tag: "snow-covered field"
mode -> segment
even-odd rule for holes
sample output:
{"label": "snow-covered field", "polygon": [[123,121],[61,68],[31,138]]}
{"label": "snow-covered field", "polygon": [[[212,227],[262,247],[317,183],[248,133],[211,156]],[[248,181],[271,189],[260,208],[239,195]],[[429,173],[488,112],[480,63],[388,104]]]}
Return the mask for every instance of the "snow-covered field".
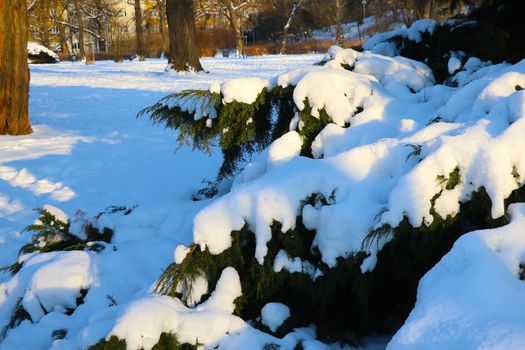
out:
{"label": "snow-covered field", "polygon": [[[66,258],[75,272],[85,276],[91,286],[88,299],[69,317],[59,313],[51,313],[43,317],[39,323],[23,322],[21,326],[9,332],[6,339],[0,342],[0,349],[46,349],[52,346],[51,334],[54,330],[66,328],[71,341],[58,347],[66,349],[93,344],[111,329],[122,305],[147,294],[150,287],[163,270],[173,259],[173,251],[178,244],[190,242],[193,216],[206,203],[191,201],[191,194],[202,186],[202,179],[213,179],[221,161],[221,156],[212,156],[182,148],[175,154],[175,133],[160,126],[153,126],[147,117],[136,119],[137,112],[170,92],[190,88],[206,88],[212,82],[248,75],[268,78],[293,68],[309,66],[321,59],[318,55],[249,58],[245,60],[229,59],[202,59],[203,66],[210,73],[192,74],[165,73],[166,61],[154,60],[116,64],[112,62],[100,62],[92,66],[64,62],[54,65],[31,65],[30,114],[34,131],[31,135],[18,137],[0,136],[0,267],[16,262],[18,249],[29,240],[31,233],[19,233],[39,216],[33,209],[49,204],[59,208],[72,218],[79,209],[90,217],[112,205],[133,207],[140,206],[120,226],[116,224],[115,242],[118,246],[118,253],[108,249],[97,255],[82,253],[80,259],[71,259],[60,253],[52,253],[49,259],[58,266]],[[7,272],[0,275],[0,295],[0,329],[8,323],[15,301],[23,296],[28,285],[38,294],[41,289],[65,289],[58,272],[49,265],[40,279],[32,278],[34,271],[29,268],[12,280]],[[108,308],[114,299],[118,305]],[[34,262],[34,268],[41,266],[41,262]]]}
{"label": "snow-covered field", "polygon": [[[114,228],[115,236],[102,252],[76,251],[25,255],[22,269],[13,277],[0,273],[0,327],[12,324],[0,344],[0,350],[23,349],[82,349],[111,334],[126,340],[128,349],[152,348],[162,332],[172,332],[183,342],[235,350],[271,348],[293,349],[299,344],[306,350],[350,348],[318,342],[315,327],[295,329],[280,339],[256,329],[233,313],[235,299],[242,294],[242,274],[232,267],[225,267],[208,300],[197,303],[208,290],[208,283],[199,269],[188,285],[178,284],[184,300],[151,293],[156,279],[171,262],[183,263],[198,246],[216,255],[228,250],[232,243],[232,232],[247,226],[255,236],[255,258],[260,262],[267,260],[274,222],[280,222],[283,233],[296,228],[298,217],[306,228],[316,232],[312,243],[324,265],[290,256],[284,249],[275,254],[272,270],[306,274],[314,281],[339,261],[364,250],[368,254],[360,266],[363,272],[375,270],[378,252],[392,237],[392,231],[406,220],[414,228],[463,216],[460,203],[473,202],[476,190],[485,189],[492,219],[505,217],[511,223],[498,228],[467,233],[420,282],[416,306],[394,338],[367,339],[368,349],[413,349],[521,349],[525,343],[525,238],[525,207],[521,202],[508,206],[507,198],[525,183],[525,62],[493,64],[474,58],[450,56],[448,84],[436,84],[431,69],[423,63],[396,56],[400,48],[387,40],[398,34],[419,42],[423,32],[436,29],[436,21],[424,20],[397,31],[376,36],[365,45],[366,53],[332,47],[323,66],[312,66],[321,56],[273,56],[245,59],[203,59],[206,74],[164,73],[165,62],[158,60],[122,63],[100,62],[93,66],[65,63],[32,67],[30,110],[35,133],[21,137],[0,137],[0,266],[16,262],[19,248],[28,241],[30,233],[20,231],[38,217],[33,208],[45,206],[60,220],[74,223],[82,215],[90,218],[111,205],[135,209],[127,214],[102,215],[97,223]],[[236,100],[249,103],[276,86],[293,89],[294,112],[290,114],[289,130],[253,159],[220,197],[195,203],[190,197],[204,179],[213,179],[222,159],[215,150],[211,156],[184,147],[174,154],[176,132],[153,125],[147,118],[136,118],[137,111],[171,92],[194,87],[222,94],[222,103],[209,104],[210,92],[203,92],[199,101],[176,96],[166,103],[192,113],[222,137],[230,129],[218,127],[218,107]],[[292,307],[273,301],[262,308],[260,321],[274,331],[293,313]],[[329,120],[309,146],[313,157],[300,157],[306,122],[319,116]],[[21,306],[27,315],[18,326],[11,316]],[[373,231],[380,232],[375,245],[362,245]],[[239,124],[248,130],[257,121],[247,117]],[[83,290],[90,290],[80,304],[77,299]],[[312,204],[304,201],[314,195]]]}

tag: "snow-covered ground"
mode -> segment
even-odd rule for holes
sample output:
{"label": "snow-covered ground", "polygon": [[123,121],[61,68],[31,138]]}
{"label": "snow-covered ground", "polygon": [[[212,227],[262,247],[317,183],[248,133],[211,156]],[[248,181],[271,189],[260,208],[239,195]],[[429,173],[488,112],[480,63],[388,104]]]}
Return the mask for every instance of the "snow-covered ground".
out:
{"label": "snow-covered ground", "polygon": [[[31,65],[30,112],[34,134],[18,137],[0,136],[0,267],[16,262],[18,249],[29,240],[31,233],[19,233],[39,216],[33,209],[49,204],[59,208],[72,217],[80,209],[90,217],[112,205],[139,206],[120,226],[116,223],[115,241],[119,252],[108,249],[97,255],[83,253],[76,259],[67,258],[70,253],[53,253],[45,258],[57,266],[64,261],[73,261],[72,271],[79,276],[88,275],[71,283],[90,284],[90,294],[70,318],[54,311],[41,318],[40,323],[23,322],[21,326],[9,332],[6,339],[0,342],[0,349],[46,349],[52,346],[51,331],[65,328],[73,341],[61,346],[66,349],[92,344],[106,335],[113,325],[122,305],[147,294],[150,287],[173,258],[173,251],[178,244],[190,242],[193,216],[206,202],[193,202],[190,195],[202,186],[202,179],[213,179],[221,162],[221,156],[211,156],[183,148],[174,154],[176,133],[161,126],[154,126],[147,117],[136,119],[137,112],[170,92],[190,88],[206,88],[212,82],[245,75],[269,78],[292,68],[309,66],[321,59],[318,55],[249,58],[244,60],[231,59],[202,59],[203,66],[210,73],[190,74],[165,73],[166,61],[126,62],[119,64],[106,61],[90,66],[68,62],[51,65]],[[60,274],[49,265],[33,276],[36,269],[44,265],[44,261],[34,261],[13,280],[8,273],[0,273],[0,329],[8,323],[16,300],[23,297],[27,287],[31,294],[25,297],[29,300],[36,295],[46,299],[46,292],[39,293],[39,289],[59,290],[65,287],[60,278],[49,279]],[[118,306],[108,308],[114,299]]]}
{"label": "snow-covered ground", "polygon": [[[339,259],[367,248],[369,256],[360,267],[363,272],[374,269],[377,252],[392,236],[383,236],[376,244],[364,249],[362,243],[371,229],[394,228],[406,217],[414,228],[458,215],[460,203],[470,200],[474,192],[483,186],[491,200],[492,219],[506,215],[512,220],[508,226],[465,234],[442,260],[420,281],[417,304],[405,323],[388,344],[391,349],[466,349],[521,348],[525,339],[524,271],[525,249],[523,234],[525,211],[523,204],[514,204],[507,210],[504,199],[525,182],[525,62],[492,65],[475,58],[451,58],[452,85],[436,85],[431,70],[423,63],[396,56],[397,46],[384,41],[396,34],[419,40],[422,32],[434,30],[436,23],[427,20],[368,41],[371,53],[331,48],[324,67],[312,66],[321,56],[272,56],[246,59],[204,59],[205,74],[164,73],[165,61],[113,63],[103,61],[94,66],[67,63],[32,67],[30,110],[35,133],[26,137],[0,137],[0,266],[15,262],[19,248],[30,238],[19,231],[38,216],[31,208],[46,206],[64,221],[82,210],[90,217],[112,205],[136,208],[128,215],[102,216],[101,223],[116,229],[112,243],[99,253],[81,251],[26,255],[23,267],[14,277],[0,273],[0,327],[7,324],[19,303],[34,322],[26,321],[9,330],[0,344],[0,349],[82,349],[111,334],[127,341],[128,350],[153,347],[162,332],[175,332],[179,340],[224,349],[261,349],[265,343],[292,350],[300,341],[304,349],[341,349],[316,341],[314,327],[296,329],[280,340],[253,327],[232,313],[235,299],[242,293],[240,277],[235,268],[225,268],[209,299],[193,307],[208,289],[206,280],[196,275],[187,304],[176,298],[151,294],[153,284],[168,264],[184,261],[192,241],[218,255],[231,245],[231,233],[247,224],[256,236],[256,259],[264,261],[273,222],[281,222],[283,232],[295,227],[299,212],[306,228],[316,231],[314,242],[326,266],[333,267]],[[190,196],[204,178],[212,179],[221,162],[220,155],[209,156],[183,147],[174,156],[175,132],[154,125],[146,118],[136,119],[136,112],[171,92],[192,87],[222,93],[224,103],[231,101],[253,102],[259,93],[276,86],[293,87],[293,101],[298,111],[306,110],[307,99],[313,118],[324,112],[330,121],[310,145],[313,158],[299,157],[305,116],[296,112],[288,132],[259,154],[234,180],[229,192],[213,200],[193,202]],[[276,256],[273,269],[309,274],[312,280],[323,273],[308,261],[290,257],[283,249]],[[293,312],[285,304],[269,303],[261,311],[261,321],[271,329],[277,329]],[[211,126],[217,114],[197,108],[196,119],[207,118]],[[304,199],[314,194],[324,196],[326,203],[304,204]],[[384,348],[388,339],[370,339],[369,348]],[[76,296],[88,288],[84,303],[76,306]],[[186,108],[187,100],[174,98],[170,103]]]}
{"label": "snow-covered ground", "polygon": [[[365,40],[377,33],[378,28],[390,30],[406,27],[405,26],[400,19],[396,20],[392,17],[393,13],[391,12],[386,15],[381,17],[371,16],[366,17],[361,23],[354,21],[343,24],[342,29],[344,38],[347,40]],[[314,30],[312,33],[312,39],[323,40],[334,40],[336,36],[336,29],[334,25],[326,28]]]}

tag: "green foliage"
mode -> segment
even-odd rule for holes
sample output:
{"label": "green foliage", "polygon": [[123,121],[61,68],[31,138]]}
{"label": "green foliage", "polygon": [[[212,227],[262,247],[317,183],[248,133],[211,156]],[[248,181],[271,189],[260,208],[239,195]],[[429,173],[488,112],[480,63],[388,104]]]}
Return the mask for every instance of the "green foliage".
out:
{"label": "green foliage", "polygon": [[11,316],[9,323],[3,327],[0,333],[0,341],[5,338],[6,334],[7,334],[8,330],[19,326],[22,321],[27,320],[31,321],[31,318],[29,314],[23,307],[22,302],[22,298],[19,298],[15,305],[14,311]]}
{"label": "green foliage", "polygon": [[[113,231],[110,227],[97,228],[96,221],[103,215],[113,214],[121,212],[126,216],[135,208],[119,207],[110,206],[104,211],[98,214],[91,220],[86,219],[82,216],[86,213],[79,211],[76,218],[83,221],[83,229],[87,239],[82,239],[73,234],[69,230],[71,224],[60,221],[52,214],[44,209],[36,209],[40,216],[36,223],[27,226],[22,232],[32,232],[33,234],[29,243],[23,246],[19,251],[19,255],[37,252],[44,253],[58,251],[88,250],[95,252],[101,252],[106,246],[100,242],[110,243],[113,235]],[[18,261],[10,265],[0,268],[0,272],[8,272],[14,275],[22,268],[23,263]]]}
{"label": "green foliage", "polygon": [[181,344],[173,333],[169,333],[163,332],[160,336],[158,343],[153,346],[151,350],[194,350],[198,349],[201,344],[196,344],[194,345],[185,343]]}
{"label": "green foliage", "polygon": [[89,350],[126,350],[126,341],[124,340],[119,339],[115,336],[111,336],[108,340],[104,339],[100,339],[100,341],[94,345],[90,347],[89,346]]}
{"label": "green foliage", "polygon": [[299,112],[301,118],[302,124],[299,128],[298,132],[301,136],[303,143],[301,153],[302,156],[312,157],[311,150],[311,145],[315,138],[324,127],[332,121],[324,108],[319,111],[319,117],[315,117],[311,115],[312,108],[307,98],[304,102],[305,104],[305,108]]}
{"label": "green foliage", "polygon": [[[463,234],[474,230],[498,227],[508,223],[508,218],[491,219],[491,201],[484,189],[480,188],[468,202],[461,203],[459,214],[442,218],[433,212],[434,220],[429,226],[412,227],[406,216],[397,227],[381,227],[381,232],[375,232],[376,237],[369,237],[368,245],[378,237],[388,235],[390,240],[377,255],[377,264],[373,271],[362,273],[360,267],[367,254],[363,252],[339,258],[335,267],[331,268],[321,261],[321,255],[317,249],[311,249],[316,232],[307,230],[302,223],[302,218],[298,216],[296,228],[283,233],[280,224],[276,222],[272,225],[272,238],[268,243],[268,252],[262,265],[255,258],[255,237],[246,225],[242,230],[232,232],[232,246],[217,256],[210,254],[208,250],[201,251],[197,245],[191,246],[190,252],[180,265],[172,264],[160,278],[156,289],[160,293],[183,297],[175,291],[177,284],[183,281],[189,285],[196,275],[203,274],[207,277],[210,288],[214,287],[223,269],[231,265],[239,272],[243,295],[236,300],[235,314],[247,320],[257,320],[262,307],[269,302],[282,302],[291,308],[291,318],[274,334],[281,337],[294,328],[315,324],[322,339],[329,341],[343,341],[348,344],[359,344],[362,336],[372,333],[390,333],[396,331],[402,324],[415,304],[417,288],[420,278],[436,264],[450,249],[455,241]],[[315,279],[306,273],[273,272],[273,263],[277,254],[283,248],[291,258],[297,257],[318,269],[322,273]],[[332,205],[335,200],[335,194],[329,197],[314,193],[303,201],[303,205]],[[461,181],[459,169],[454,169],[442,182],[443,190],[451,190]],[[525,201],[525,186],[512,193],[504,205]],[[269,331],[266,327],[254,321],[254,325],[265,331]]]}
{"label": "green foliage", "polygon": [[57,329],[52,332],[52,336],[53,340],[63,339],[66,337],[67,333],[67,329]]}
{"label": "green foliage", "polygon": [[411,148],[411,152],[407,155],[406,160],[407,162],[410,158],[414,157],[419,159],[421,154],[422,149],[422,145],[408,144],[406,144],[405,147],[407,147]]}
{"label": "green foliage", "polygon": [[[152,350],[195,350],[199,348],[203,344],[195,344],[195,345],[184,343],[180,343],[177,338],[175,334],[163,332],[160,336],[159,341],[152,348]],[[102,339],[97,343],[89,348],[89,350],[126,350],[126,341],[115,336],[111,336],[108,340]]]}
{"label": "green foliage", "polygon": [[453,190],[457,185],[461,183],[461,179],[458,166],[457,168],[456,166],[453,171],[449,173],[449,175],[447,179],[444,175],[438,175],[435,180],[447,190]]}
{"label": "green foliage", "polygon": [[448,61],[451,52],[464,51],[467,57],[477,57],[485,61],[500,62],[517,62],[522,59],[525,48],[525,40],[522,34],[525,30],[525,23],[522,17],[525,12],[525,2],[518,0],[498,0],[494,1],[486,1],[485,5],[474,11],[454,24],[449,22],[439,24],[432,33],[422,32],[422,40],[417,42],[400,36],[393,37],[390,41],[400,48],[400,55],[426,63],[432,69],[437,82],[444,82],[449,78],[448,67]]}
{"label": "green foliage", "polygon": [[0,267],[0,272],[6,272],[12,274],[10,275],[14,275],[22,268],[23,264],[23,263],[17,261],[17,262],[7,266]]}
{"label": "green foliage", "polygon": [[22,232],[34,232],[30,242],[20,249],[20,254],[25,254],[37,251],[42,252],[60,251],[83,250],[87,249],[93,251],[98,252],[105,248],[101,243],[92,243],[99,241],[109,243],[113,235],[113,231],[108,226],[100,230],[91,222],[85,222],[84,229],[87,239],[83,240],[69,232],[69,223],[65,223],[57,219],[54,215],[43,209],[37,209],[40,216],[36,223],[26,227]]}

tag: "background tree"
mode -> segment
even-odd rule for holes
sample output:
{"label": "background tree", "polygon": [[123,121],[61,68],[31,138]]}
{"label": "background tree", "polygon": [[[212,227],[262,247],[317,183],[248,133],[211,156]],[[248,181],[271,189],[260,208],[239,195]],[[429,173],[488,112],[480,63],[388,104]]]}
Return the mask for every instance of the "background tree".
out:
{"label": "background tree", "polygon": [[144,61],[144,46],[143,42],[144,38],[142,20],[141,0],[134,0],[135,21],[136,35],[136,53],[140,61]]}
{"label": "background tree", "polygon": [[28,30],[27,3],[25,0],[2,0],[0,3],[0,134],[18,135],[27,134],[32,132],[28,115],[28,104],[29,82],[30,75],[27,61],[28,57],[27,52]]}
{"label": "background tree", "polygon": [[170,56],[169,58],[170,68],[177,71],[188,71],[192,70],[199,71],[203,70],[199,60],[195,39],[195,24],[194,20],[195,16],[194,5],[193,0],[167,0],[167,14],[169,33],[169,38]]}
{"label": "background tree", "polygon": [[159,19],[159,31],[161,35],[162,45],[162,52],[166,53],[167,49],[166,22],[166,0],[156,0],[157,8]]}
{"label": "background tree", "polygon": [[218,0],[219,4],[224,8],[227,18],[235,34],[236,42],[236,52],[238,57],[244,56],[244,42],[243,33],[244,29],[243,26],[245,19],[245,11],[249,8],[257,5],[254,1],[248,0]]}
{"label": "background tree", "polygon": [[283,37],[280,52],[280,54],[284,54],[286,50],[287,38],[288,31],[296,14],[298,9],[302,4],[305,0],[297,0],[299,1],[294,1],[290,14],[286,23],[283,29]]}

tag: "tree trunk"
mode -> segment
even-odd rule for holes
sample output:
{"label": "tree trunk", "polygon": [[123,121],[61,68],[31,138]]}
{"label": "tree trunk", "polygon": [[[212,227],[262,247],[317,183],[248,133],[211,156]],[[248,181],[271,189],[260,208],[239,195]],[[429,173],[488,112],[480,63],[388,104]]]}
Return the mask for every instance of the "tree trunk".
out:
{"label": "tree trunk", "polygon": [[161,0],[157,0],[157,8],[159,12],[159,30],[161,35],[162,45],[162,53],[166,53],[167,50],[166,39],[165,20],[166,16],[166,5],[165,1]]}
{"label": "tree trunk", "polygon": [[29,82],[30,75],[27,61],[28,57],[27,53],[28,27],[27,4],[25,0],[0,0],[0,134],[18,135],[27,134],[32,132],[28,115],[28,104]]}
{"label": "tree trunk", "polygon": [[242,29],[240,24],[239,22],[236,26],[235,30],[236,36],[236,45],[237,57],[244,57],[244,42],[242,34]]}
{"label": "tree trunk", "polygon": [[433,12],[433,0],[426,0],[424,4],[423,13],[423,18],[432,18]]}
{"label": "tree trunk", "polygon": [[169,62],[171,65],[171,69],[178,71],[199,71],[203,70],[198,57],[197,49],[195,39],[194,6],[193,0],[167,0],[167,14],[169,34],[170,54]]}
{"label": "tree trunk", "polygon": [[287,37],[288,31],[290,27],[294,17],[297,9],[300,5],[302,1],[297,2],[299,3],[294,3],[289,17],[283,29],[283,37],[280,50],[280,55],[285,54],[286,50],[287,41]]}
{"label": "tree trunk", "polygon": [[340,46],[340,47],[344,47],[344,39],[342,27],[342,21],[344,6],[342,2],[344,2],[341,0],[335,0],[336,7],[335,11],[336,23],[336,44]]}
{"label": "tree trunk", "polygon": [[144,40],[142,21],[141,0],[135,0],[134,3],[135,17],[136,39],[136,53],[140,61],[144,61],[144,55],[143,38]]}
{"label": "tree trunk", "polygon": [[82,60],[85,58],[84,36],[84,23],[82,14],[80,9],[79,0],[75,0],[74,2],[75,12],[76,18],[77,16],[78,25],[79,33],[78,31],[79,52],[79,59]]}

